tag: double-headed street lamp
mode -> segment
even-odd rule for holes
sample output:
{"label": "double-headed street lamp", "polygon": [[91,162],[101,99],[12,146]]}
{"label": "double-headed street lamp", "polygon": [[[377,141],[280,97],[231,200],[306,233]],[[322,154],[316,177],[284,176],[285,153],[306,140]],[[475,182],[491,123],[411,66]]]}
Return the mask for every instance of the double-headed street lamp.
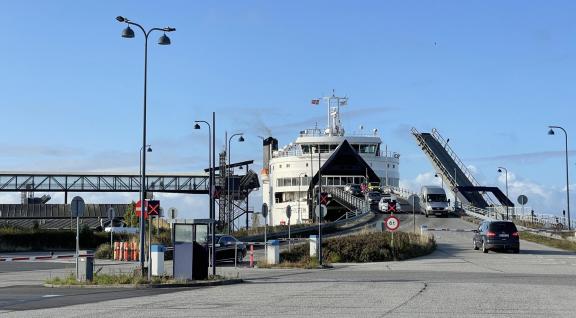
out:
{"label": "double-headed street lamp", "polygon": [[549,126],[550,130],[548,132],[549,135],[555,135],[555,133],[554,129],[559,129],[563,131],[565,135],[565,154],[566,176],[566,189],[567,201],[568,227],[569,231],[571,229],[570,212],[570,206],[569,185],[569,176],[568,155],[568,137],[567,133],[565,129],[559,126]]}
{"label": "double-headed street lamp", "polygon": [[230,177],[232,173],[231,162],[231,142],[232,138],[236,136],[241,136],[238,139],[239,142],[244,142],[243,133],[237,133],[230,136],[229,139],[226,135],[227,141],[227,153],[228,159],[227,182],[227,189],[228,207],[226,217],[228,220],[228,235],[231,231],[231,222],[232,216],[231,218],[233,196],[231,195],[230,188]]}
{"label": "double-headed street lamp", "polygon": [[[170,39],[166,34],[166,32],[172,32],[177,29],[169,27],[161,28],[153,28],[146,31],[140,24],[133,22],[126,18],[121,16],[115,17],[118,22],[129,24],[122,32],[122,37],[127,38],[134,38],[134,31],[130,28],[130,24],[137,27],[143,32],[145,38],[144,57],[144,85],[143,108],[143,132],[142,149],[146,148],[146,117],[147,95],[147,61],[148,39],[149,35],[154,31],[161,31],[165,33],[159,38],[158,43],[160,45],[170,45],[171,43]],[[144,203],[146,187],[145,183],[146,177],[146,152],[142,151],[140,197],[141,206],[140,225],[140,261],[141,273],[144,273],[144,242],[145,236],[144,215],[146,212],[146,206]]]}
{"label": "double-headed street lamp", "polygon": [[[504,167],[498,167],[498,172],[501,173],[503,169],[505,173],[505,180],[506,192],[506,196],[509,200],[508,187],[508,172],[506,168]],[[508,205],[506,205],[506,217],[507,221],[509,219],[509,215],[508,211],[509,211]]]}

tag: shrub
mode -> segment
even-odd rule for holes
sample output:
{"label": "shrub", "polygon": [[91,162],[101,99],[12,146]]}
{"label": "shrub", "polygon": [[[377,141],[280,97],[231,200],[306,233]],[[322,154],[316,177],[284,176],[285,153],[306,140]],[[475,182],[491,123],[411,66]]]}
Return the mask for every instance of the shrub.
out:
{"label": "shrub", "polygon": [[391,233],[387,232],[375,232],[328,239],[323,244],[323,257],[326,261],[333,262],[372,262],[396,260],[403,260],[428,254],[434,250],[436,246],[435,242],[433,238],[412,233],[398,232],[394,234],[394,244],[392,247]]}
{"label": "shrub", "polygon": [[95,258],[100,259],[112,259],[113,255],[113,251],[109,243],[104,243],[97,247],[95,254]]}

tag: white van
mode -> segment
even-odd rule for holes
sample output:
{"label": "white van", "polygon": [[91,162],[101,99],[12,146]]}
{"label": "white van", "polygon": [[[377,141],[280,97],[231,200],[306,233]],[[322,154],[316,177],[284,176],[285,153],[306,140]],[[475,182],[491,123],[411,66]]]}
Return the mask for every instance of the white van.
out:
{"label": "white van", "polygon": [[450,201],[451,200],[447,199],[445,190],[439,186],[423,186],[421,189],[421,206],[426,217],[430,215],[443,216],[448,216],[450,209]]}

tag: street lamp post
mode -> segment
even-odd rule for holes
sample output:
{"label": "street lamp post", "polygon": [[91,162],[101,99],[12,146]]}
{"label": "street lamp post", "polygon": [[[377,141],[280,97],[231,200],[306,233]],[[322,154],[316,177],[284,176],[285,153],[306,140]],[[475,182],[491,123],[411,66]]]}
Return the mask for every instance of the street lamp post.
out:
{"label": "street lamp post", "polygon": [[[139,24],[131,21],[125,17],[119,16],[115,18],[119,22],[129,24],[122,32],[122,37],[127,38],[134,38],[134,31],[130,28],[130,24],[136,26],[143,32],[145,38],[144,53],[144,83],[143,106],[143,131],[142,148],[146,148],[146,118],[147,96],[147,62],[148,40],[149,35],[154,31],[162,31],[164,33],[160,38],[158,42],[159,45],[169,45],[171,42],[169,37],[165,33],[168,32],[172,32],[177,29],[169,27],[161,28],[152,28],[147,31]],[[140,269],[143,276],[144,270],[144,242],[145,236],[144,217],[144,213],[146,213],[146,207],[143,203],[145,196],[146,156],[146,152],[142,152],[141,176],[140,193],[141,208],[140,223]]]}
{"label": "street lamp post", "polygon": [[303,177],[307,177],[307,174],[305,173],[300,173],[299,176],[298,194],[298,224],[301,224],[301,216],[300,203],[301,197],[300,199],[301,191],[302,175]]}
{"label": "street lamp post", "polygon": [[230,173],[227,173],[227,184],[228,210],[226,216],[228,219],[228,234],[230,234],[231,230],[231,217],[230,213],[232,212],[232,200],[233,196],[230,195],[230,175],[232,174],[231,161],[230,148],[231,150],[231,142],[232,138],[236,136],[240,136],[241,137],[237,140],[240,142],[244,142],[243,133],[236,133],[231,136],[227,140],[227,144],[228,168]]}
{"label": "street lamp post", "polygon": [[[194,129],[201,129],[199,123],[205,123],[208,127],[208,148],[209,186],[209,218],[213,219],[214,207],[212,203],[213,199],[214,177],[214,171],[212,163],[213,162],[212,158],[213,154],[212,145],[212,126],[207,121],[199,120],[195,121]],[[210,264],[213,269],[215,268],[214,248],[214,239],[215,239],[212,225],[210,226],[211,236],[212,242],[209,250],[210,254]],[[212,273],[215,275],[215,272]]]}
{"label": "street lamp post", "polygon": [[[501,173],[503,169],[505,173],[505,182],[506,192],[506,196],[509,200],[508,187],[508,172],[506,168],[504,167],[498,167],[498,172]],[[506,206],[506,218],[508,221],[509,217],[509,208],[507,204]]]}
{"label": "street lamp post", "polygon": [[565,154],[566,176],[566,187],[567,205],[568,225],[568,229],[571,230],[570,211],[570,206],[569,185],[569,176],[568,155],[568,135],[565,129],[559,126],[549,126],[550,130],[548,132],[549,135],[553,135],[555,134],[554,129],[559,129],[563,131],[565,135]]}
{"label": "street lamp post", "polygon": [[[454,200],[454,213],[457,213],[457,205],[458,207],[457,194],[458,191],[457,186],[457,169],[455,166],[454,171]],[[449,139],[448,140],[449,142]]]}

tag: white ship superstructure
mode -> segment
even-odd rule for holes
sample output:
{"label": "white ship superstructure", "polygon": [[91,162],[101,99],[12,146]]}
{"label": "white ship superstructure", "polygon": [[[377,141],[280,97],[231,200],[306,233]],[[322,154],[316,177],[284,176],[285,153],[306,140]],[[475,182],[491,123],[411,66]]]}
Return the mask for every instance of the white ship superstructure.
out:
{"label": "white ship superstructure", "polygon": [[[287,224],[286,208],[289,204],[292,210],[291,223],[297,223],[310,222],[312,217],[307,202],[307,195],[311,180],[318,170],[334,152],[345,139],[370,167],[379,178],[382,185],[399,186],[399,154],[388,152],[387,147],[383,145],[377,129],[373,130],[369,133],[346,134],[340,120],[340,108],[348,104],[348,98],[332,95],[321,99],[328,105],[328,124],[326,129],[322,130],[318,128],[302,130],[295,141],[279,149],[277,140],[271,137],[264,141],[264,159],[262,173],[263,202],[268,204],[269,210],[268,225]],[[359,184],[365,181],[364,172],[356,175],[342,175],[334,174],[322,176],[322,185],[343,187],[347,184]],[[320,104],[320,99],[313,100],[313,104]]]}

